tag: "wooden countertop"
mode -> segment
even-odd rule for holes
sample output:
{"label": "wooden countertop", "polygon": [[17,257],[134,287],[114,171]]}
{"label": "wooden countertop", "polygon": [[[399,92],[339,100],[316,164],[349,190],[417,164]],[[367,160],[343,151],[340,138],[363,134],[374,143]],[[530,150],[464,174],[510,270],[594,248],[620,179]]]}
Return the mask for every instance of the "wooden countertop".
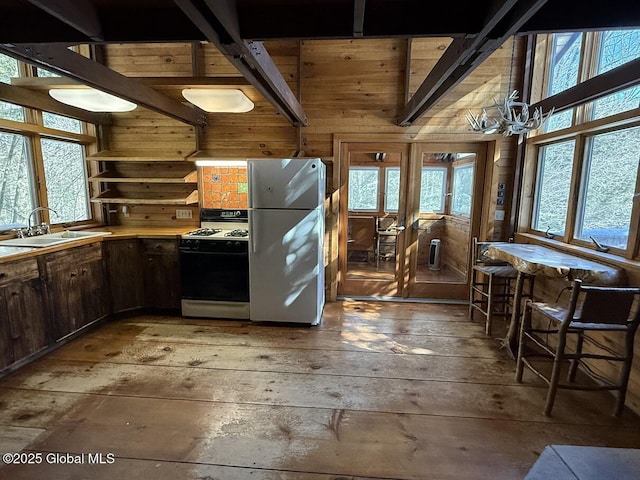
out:
{"label": "wooden countertop", "polygon": [[487,248],[486,255],[491,258],[507,261],[518,271],[531,275],[542,275],[554,278],[578,278],[587,283],[621,285],[625,283],[625,273],[620,269],[538,245],[509,243],[498,243]]}
{"label": "wooden countertop", "polygon": [[89,228],[85,231],[106,231],[111,232],[111,235],[83,238],[78,239],[71,242],[41,248],[31,247],[0,246],[0,263],[34,257],[45,254],[102,241],[108,241],[132,238],[176,238],[181,235],[193,230],[198,227],[124,227],[120,226],[104,227]]}

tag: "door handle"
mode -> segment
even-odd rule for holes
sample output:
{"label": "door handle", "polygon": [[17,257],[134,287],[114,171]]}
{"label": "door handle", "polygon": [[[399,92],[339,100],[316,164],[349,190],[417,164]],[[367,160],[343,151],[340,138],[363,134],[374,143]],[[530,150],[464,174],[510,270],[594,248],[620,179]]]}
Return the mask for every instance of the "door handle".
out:
{"label": "door handle", "polygon": [[256,223],[254,213],[252,210],[249,210],[250,233],[251,249],[254,254],[257,252],[257,232],[258,228],[256,228]]}

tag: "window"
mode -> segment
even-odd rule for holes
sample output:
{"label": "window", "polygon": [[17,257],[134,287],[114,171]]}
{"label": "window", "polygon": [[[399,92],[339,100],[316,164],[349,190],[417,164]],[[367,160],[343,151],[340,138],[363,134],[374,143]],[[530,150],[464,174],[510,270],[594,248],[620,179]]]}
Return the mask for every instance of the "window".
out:
{"label": "window", "polygon": [[451,213],[457,215],[470,216],[471,212],[471,208],[473,187],[473,164],[466,164],[453,167],[453,177],[452,196]]}
{"label": "window", "polygon": [[57,215],[55,223],[63,223],[88,220],[90,216],[84,156],[80,145],[61,141],[44,139],[41,141],[43,155],[45,176],[47,187],[47,196],[48,206],[54,210]]}
{"label": "window", "polygon": [[[18,64],[17,60],[5,55],[0,54],[0,82],[9,84],[12,77],[18,77]],[[5,102],[0,101],[0,118],[16,121],[24,122],[24,110],[22,107]]]}
{"label": "window", "polygon": [[419,213],[443,213],[445,209],[445,197],[447,174],[447,168],[443,167],[422,167],[421,177],[420,198],[420,202]]}
{"label": "window", "polygon": [[[547,97],[556,94],[576,85],[579,78],[579,70],[582,40],[582,33],[571,32],[558,34],[553,36],[549,78],[547,88]],[[553,115],[549,120],[545,126],[547,132],[554,131],[571,126],[573,115],[573,109]]]}
{"label": "window", "polygon": [[349,172],[349,184],[348,207],[349,211],[378,211],[379,187],[379,181],[380,169],[377,167],[350,167]]}
{"label": "window", "polygon": [[565,231],[565,225],[570,193],[571,179],[575,141],[571,140],[541,147],[539,150],[536,201],[532,225],[534,229],[552,233],[558,235],[563,235]]}
{"label": "window", "polygon": [[[614,31],[602,33],[597,58],[597,74],[603,73],[630,61],[640,57],[640,30],[632,30],[630,31]],[[593,102],[592,119],[598,119],[629,110],[640,106],[640,86],[635,86],[597,100]]]}
{"label": "window", "polygon": [[43,112],[43,125],[48,128],[59,129],[67,132],[78,133],[82,133],[82,123],[78,120],[47,112]]}
{"label": "window", "polygon": [[[533,191],[529,231],[538,234],[553,233],[557,240],[595,249],[598,244],[608,247],[612,253],[629,258],[636,258],[640,234],[631,227],[640,215],[640,204],[637,200],[640,170],[640,87],[632,87],[575,107],[571,122],[556,123],[542,137],[530,136],[527,140],[527,171],[533,173],[523,191],[523,200],[527,202],[527,195]],[[619,30],[610,32],[566,33],[549,36],[550,46],[547,61],[549,75],[542,89],[550,95],[581,81],[612,69],[640,57],[640,30]],[[554,137],[555,130],[572,126]],[[545,63],[537,61],[536,68]]]}
{"label": "window", "polygon": [[[83,132],[84,124],[77,120],[46,112],[39,115],[36,111],[0,102],[0,231],[26,226],[31,212],[37,206],[47,206],[56,212],[40,212],[32,221],[46,220],[53,224],[86,222],[92,218],[83,143],[87,143],[87,136]],[[8,83],[23,72],[30,74],[32,70],[20,67],[20,63],[9,57],[0,55],[0,81]],[[17,121],[30,123],[23,128],[15,126]]]}
{"label": "window", "polygon": [[35,205],[35,198],[34,189],[30,179],[32,179],[28,140],[25,136],[0,131],[0,170],[0,224],[4,230],[26,225],[29,214]]}
{"label": "window", "polygon": [[587,242],[594,238],[601,244],[620,249],[626,249],[628,238],[640,156],[640,127],[593,136],[587,140],[580,197],[581,201],[576,224],[576,238]]}

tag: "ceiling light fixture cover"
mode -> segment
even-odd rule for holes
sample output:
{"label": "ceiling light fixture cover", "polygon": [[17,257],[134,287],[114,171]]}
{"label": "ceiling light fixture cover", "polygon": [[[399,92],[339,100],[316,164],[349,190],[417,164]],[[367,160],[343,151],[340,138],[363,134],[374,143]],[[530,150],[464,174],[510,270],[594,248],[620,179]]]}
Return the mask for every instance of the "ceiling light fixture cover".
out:
{"label": "ceiling light fixture cover", "polygon": [[251,111],[254,107],[254,103],[240,90],[236,89],[207,89],[192,88],[182,90],[182,94],[185,99],[207,112],[228,113],[243,113]]}
{"label": "ceiling light fixture cover", "polygon": [[126,112],[134,110],[137,106],[136,104],[107,93],[90,87],[88,88],[58,88],[49,90],[49,95],[58,101],[65,104],[93,112]]}

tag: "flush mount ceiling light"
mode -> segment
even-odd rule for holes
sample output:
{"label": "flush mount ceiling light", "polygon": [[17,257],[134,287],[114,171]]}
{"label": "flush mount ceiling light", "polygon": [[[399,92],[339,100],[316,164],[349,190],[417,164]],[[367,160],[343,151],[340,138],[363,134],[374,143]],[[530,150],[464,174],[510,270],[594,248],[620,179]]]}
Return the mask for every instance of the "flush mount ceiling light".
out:
{"label": "flush mount ceiling light", "polygon": [[126,112],[134,110],[137,106],[136,104],[107,93],[90,87],[88,88],[57,88],[49,90],[49,95],[58,101],[65,104],[93,112]]}
{"label": "flush mount ceiling light", "polygon": [[185,99],[207,112],[230,113],[244,113],[254,109],[254,104],[241,90],[235,89],[209,89],[191,88],[182,90],[182,94]]}
{"label": "flush mount ceiling light", "polygon": [[525,133],[540,128],[548,119],[553,113],[553,108],[544,115],[541,108],[534,109],[533,114],[530,116],[529,107],[525,102],[517,102],[518,92],[514,90],[511,94],[507,95],[502,103],[498,103],[494,98],[494,104],[489,106],[483,107],[481,113],[474,115],[469,111],[466,116],[471,126],[473,131],[480,132],[487,134],[502,134],[506,136]]}

